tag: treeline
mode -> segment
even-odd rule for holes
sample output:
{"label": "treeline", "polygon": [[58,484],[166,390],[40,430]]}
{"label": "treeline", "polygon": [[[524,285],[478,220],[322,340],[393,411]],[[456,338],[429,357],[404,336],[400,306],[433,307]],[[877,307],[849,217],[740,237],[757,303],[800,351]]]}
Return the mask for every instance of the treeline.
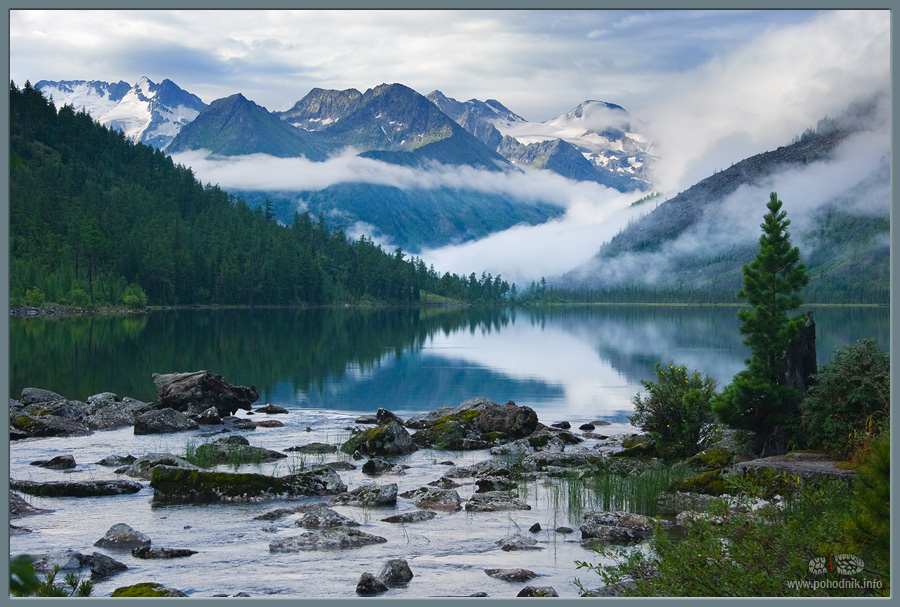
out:
{"label": "treeline", "polygon": [[306,214],[295,214],[289,226],[278,224],[265,208],[254,209],[216,186],[200,184],[189,167],[177,165],[161,151],[129,141],[122,133],[100,126],[87,113],[68,106],[58,109],[27,82],[21,90],[10,82],[10,297],[12,306],[50,301],[75,305],[159,304],[314,305],[373,302],[411,305],[432,294],[466,302],[491,304],[505,302],[513,288],[498,276],[439,274],[417,257],[409,257],[399,249],[388,253],[365,236],[355,241]]}

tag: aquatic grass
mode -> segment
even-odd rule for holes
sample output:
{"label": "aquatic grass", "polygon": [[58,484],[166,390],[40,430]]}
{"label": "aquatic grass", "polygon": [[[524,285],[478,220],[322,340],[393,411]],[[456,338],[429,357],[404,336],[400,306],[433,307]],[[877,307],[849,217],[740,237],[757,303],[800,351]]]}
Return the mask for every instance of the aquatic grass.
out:
{"label": "aquatic grass", "polygon": [[679,463],[671,466],[659,463],[644,470],[625,474],[604,468],[586,471],[582,469],[569,471],[548,478],[550,501],[556,511],[562,511],[564,507],[571,520],[578,520],[585,511],[595,510],[612,511],[623,511],[651,516],[659,514],[658,499],[666,493],[670,484],[690,476],[695,473],[687,464]]}

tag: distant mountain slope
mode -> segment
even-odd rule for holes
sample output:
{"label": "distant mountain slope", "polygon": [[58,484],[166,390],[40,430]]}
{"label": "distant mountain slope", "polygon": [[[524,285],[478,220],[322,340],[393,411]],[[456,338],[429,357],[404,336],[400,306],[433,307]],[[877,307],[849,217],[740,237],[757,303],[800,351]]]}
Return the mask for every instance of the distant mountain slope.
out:
{"label": "distant mountain slope", "polygon": [[428,99],[487,146],[515,164],[553,171],[571,179],[582,181],[594,181],[621,191],[644,190],[650,185],[645,178],[647,163],[652,161],[649,139],[640,133],[635,121],[625,109],[615,104],[591,100],[585,102],[566,114],[542,123],[528,122],[495,100],[459,102],[436,90],[428,94]]}
{"label": "distant mountain slope", "polygon": [[[759,188],[776,187],[780,179],[789,184],[807,183],[811,199],[791,199],[779,192],[792,223],[792,239],[801,249],[811,277],[809,292],[860,292],[887,293],[889,275],[890,158],[888,148],[878,157],[879,145],[849,146],[863,137],[880,137],[865,133],[877,107],[873,104],[856,106],[839,119],[825,119],[792,144],[751,157],[705,179],[663,203],[603,245],[595,259],[557,279],[553,284],[571,288],[609,289],[630,286],[709,290],[735,292],[742,282],[741,267],[757,254],[758,222],[754,212],[753,230],[747,230],[749,196]],[[875,150],[871,164],[865,165],[857,155],[864,149]],[[821,182],[823,175],[834,176],[834,185]],[[817,191],[830,189],[834,191],[826,195]],[[845,143],[851,149],[842,151]]]}
{"label": "distant mountain slope", "polygon": [[349,89],[341,91],[314,88],[289,110],[282,112],[275,112],[275,115],[292,125],[307,131],[316,131],[321,130],[347,114],[349,109],[362,95],[357,89]]}
{"label": "distant mountain slope", "polygon": [[133,86],[123,81],[112,84],[100,81],[84,81],[80,80],[58,81],[41,80],[33,87],[54,100],[56,106],[70,105],[77,111],[84,109],[101,124],[115,130],[121,130],[132,141],[144,143],[163,150],[185,125],[193,121],[206,106],[198,97],[182,89],[168,79],[157,85],[144,76]]}
{"label": "distant mountain slope", "polygon": [[214,101],[175,137],[166,150],[171,153],[202,149],[221,155],[243,155],[259,153],[280,157],[296,157],[303,156],[311,160],[324,160],[326,156],[321,146],[306,132],[291,126],[240,94]]}

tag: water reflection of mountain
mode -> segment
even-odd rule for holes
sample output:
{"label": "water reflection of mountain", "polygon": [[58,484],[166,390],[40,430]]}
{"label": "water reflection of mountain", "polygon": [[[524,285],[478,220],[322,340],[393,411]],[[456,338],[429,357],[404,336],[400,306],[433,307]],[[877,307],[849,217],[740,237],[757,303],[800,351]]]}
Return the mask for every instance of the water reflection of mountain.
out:
{"label": "water reflection of mountain", "polygon": [[464,359],[433,355],[422,351],[411,351],[400,357],[390,357],[365,371],[349,370],[340,377],[312,387],[309,391],[298,394],[290,384],[278,384],[260,397],[286,406],[297,406],[308,409],[325,409],[373,413],[380,407],[402,414],[426,412],[441,406],[454,406],[466,399],[481,396],[502,403],[527,395],[529,399],[548,401],[564,398],[564,390],[562,386],[535,379],[514,378],[486,367],[475,365]]}

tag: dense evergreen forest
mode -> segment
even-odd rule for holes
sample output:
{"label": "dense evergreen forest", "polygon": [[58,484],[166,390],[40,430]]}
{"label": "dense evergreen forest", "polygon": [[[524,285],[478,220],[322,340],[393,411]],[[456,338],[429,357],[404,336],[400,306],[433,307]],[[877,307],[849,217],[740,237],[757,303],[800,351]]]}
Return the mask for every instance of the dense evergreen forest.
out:
{"label": "dense evergreen forest", "polygon": [[516,292],[501,276],[440,274],[418,257],[409,257],[399,249],[388,253],[365,236],[355,241],[306,214],[295,214],[289,226],[276,222],[270,208],[253,208],[216,186],[200,184],[189,167],[174,164],[162,151],[129,141],[123,134],[98,125],[87,113],[65,106],[58,108],[27,82],[21,90],[10,82],[10,306],[49,301],[79,306],[132,304],[139,305],[237,304],[242,305],[313,305],[351,303],[415,304],[448,298],[473,303],[501,303]]}

